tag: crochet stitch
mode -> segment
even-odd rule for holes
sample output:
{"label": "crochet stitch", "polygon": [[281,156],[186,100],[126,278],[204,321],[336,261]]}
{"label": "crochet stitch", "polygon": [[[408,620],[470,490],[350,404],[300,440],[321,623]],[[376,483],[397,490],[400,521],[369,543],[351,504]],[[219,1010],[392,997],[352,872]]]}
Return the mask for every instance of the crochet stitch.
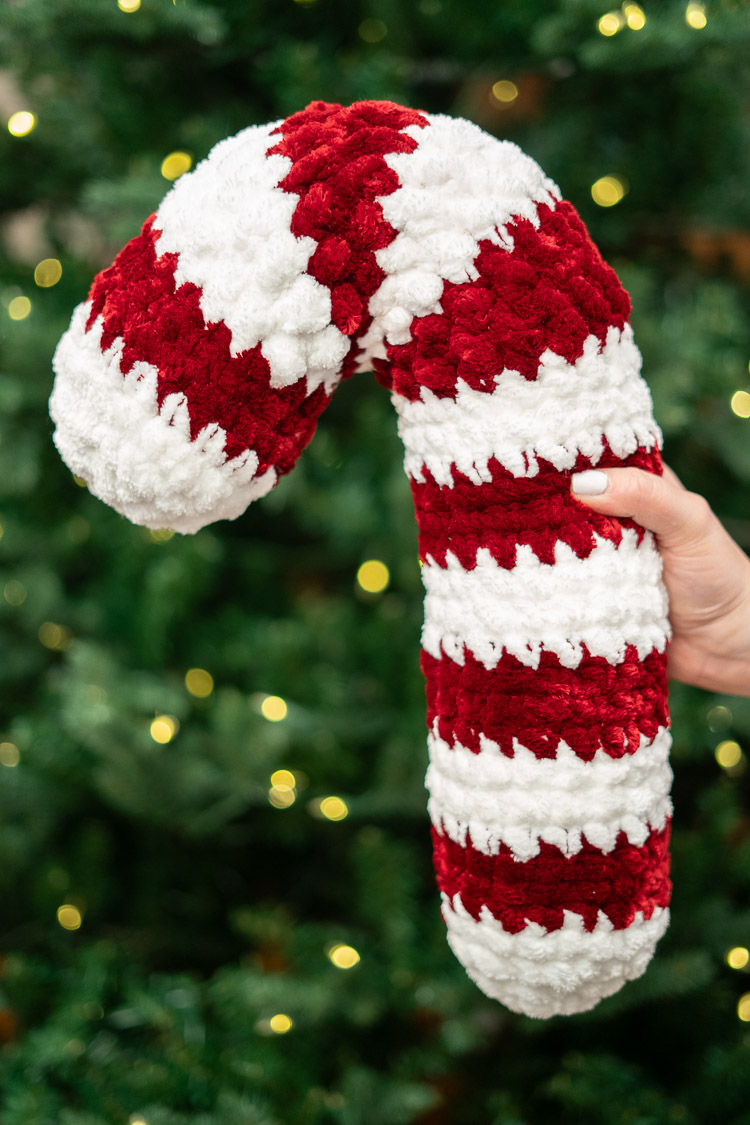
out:
{"label": "crochet stitch", "polygon": [[450,946],[481,989],[517,1012],[540,1018],[584,1011],[644,971],[669,919],[670,743],[666,680],[667,602],[654,536],[632,520],[601,516],[570,495],[570,474],[594,467],[630,465],[661,474],[661,439],[629,321],[630,301],[570,204],[529,156],[466,121],[374,101],[343,107],[318,101],[282,122],[252,127],[218,144],[196,169],[178,180],[139,234],[95,280],[54,353],[56,378],[50,404],[59,452],[94,493],[136,523],[190,533],[217,519],[234,518],[292,469],[340,379],[371,369],[392,395],[414,500],[426,597],[421,662],[426,681],[429,764],[427,775],[436,874]]}

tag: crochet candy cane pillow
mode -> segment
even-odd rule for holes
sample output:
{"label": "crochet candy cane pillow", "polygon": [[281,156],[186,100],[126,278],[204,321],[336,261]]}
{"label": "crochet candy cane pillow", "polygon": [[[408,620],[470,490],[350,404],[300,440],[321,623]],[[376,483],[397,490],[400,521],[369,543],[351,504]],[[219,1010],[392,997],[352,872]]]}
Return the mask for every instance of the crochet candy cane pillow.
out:
{"label": "crochet candy cane pillow", "polygon": [[570,472],[626,464],[661,473],[660,435],[628,321],[629,299],[560,191],[516,145],[487,135],[472,123],[376,101],[341,107],[319,102],[281,122],[251,127],[215,146],[207,159],[177,181],[138,235],[98,277],[57,347],[51,408],[60,455],[94,493],[136,523],[190,533],[215,520],[237,517],[296,464],[339,380],[372,369],[395,404],[417,516],[426,598],[421,662],[426,679],[430,762],[427,776],[437,878],[449,944],[479,988],[511,1009],[537,1018],[584,1011],[643,972],[668,924],[671,781],[665,665],[670,623],[654,537],[633,521],[599,515],[570,496]]}

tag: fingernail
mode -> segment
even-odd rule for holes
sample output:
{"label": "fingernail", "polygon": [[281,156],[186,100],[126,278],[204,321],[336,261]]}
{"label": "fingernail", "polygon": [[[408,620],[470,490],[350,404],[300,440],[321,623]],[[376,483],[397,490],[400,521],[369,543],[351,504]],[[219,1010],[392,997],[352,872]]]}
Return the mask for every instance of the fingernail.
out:
{"label": "fingernail", "polygon": [[604,493],[607,489],[609,484],[609,478],[605,472],[594,470],[589,470],[584,472],[573,474],[571,478],[572,491],[580,495],[596,495]]}

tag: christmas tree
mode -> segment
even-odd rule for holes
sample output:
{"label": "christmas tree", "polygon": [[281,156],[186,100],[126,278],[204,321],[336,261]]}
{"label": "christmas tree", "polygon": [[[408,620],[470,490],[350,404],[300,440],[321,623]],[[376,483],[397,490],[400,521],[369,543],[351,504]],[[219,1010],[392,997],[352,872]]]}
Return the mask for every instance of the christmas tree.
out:
{"label": "christmas tree", "polygon": [[423,782],[426,763],[424,686],[418,660],[422,594],[412,500],[389,397],[371,376],[359,375],[340,386],[294,472],[240,518],[185,536],[135,527],[93,497],[59,460],[47,411],[53,349],[94,276],[138,230],[170,185],[222,139],[249,125],[282,118],[317,99],[345,104],[368,97],[468,118],[531,154],[572,201],[632,297],[634,326],[669,462],[687,487],[704,494],[742,548],[750,550],[750,326],[744,289],[750,279],[747,7],[738,1],[626,4],[610,12],[588,0],[397,4],[304,0],[248,5],[237,0],[12,0],[2,15],[0,169],[0,568],[3,690],[0,723],[0,872],[6,905],[0,935],[0,1083],[3,1125],[399,1125],[518,1125],[750,1121],[750,811],[750,701],[672,684],[674,794],[672,923],[645,975],[585,1015],[539,1022],[512,1014],[477,991],[446,945],[432,869]]}

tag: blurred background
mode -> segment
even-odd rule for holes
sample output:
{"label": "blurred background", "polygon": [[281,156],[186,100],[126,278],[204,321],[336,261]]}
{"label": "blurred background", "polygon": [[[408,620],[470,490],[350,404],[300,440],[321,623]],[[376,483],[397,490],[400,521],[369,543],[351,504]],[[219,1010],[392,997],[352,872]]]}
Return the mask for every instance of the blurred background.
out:
{"label": "blurred background", "polygon": [[568,1125],[750,1124],[750,701],[672,685],[674,796],[672,924],[645,976],[585,1015],[540,1022],[513,1015],[476,989],[447,948],[432,872],[425,790],[425,699],[418,661],[422,598],[411,498],[389,396],[366,374],[342,384],[294,473],[240,518],[186,537],[136,528],[91,496],[58,459],[47,412],[53,348],[93,279],[158,205],[170,184],[226,136],[322,100],[384,99],[468,118],[531,153],[576,207],[633,298],[633,324],[670,463],[688,487],[703,493],[743,548],[750,551],[750,120],[750,8],[745,0],[646,0],[616,8],[584,0],[4,0],[0,22],[0,600],[2,703],[0,718],[0,1076],[2,1125]]}

